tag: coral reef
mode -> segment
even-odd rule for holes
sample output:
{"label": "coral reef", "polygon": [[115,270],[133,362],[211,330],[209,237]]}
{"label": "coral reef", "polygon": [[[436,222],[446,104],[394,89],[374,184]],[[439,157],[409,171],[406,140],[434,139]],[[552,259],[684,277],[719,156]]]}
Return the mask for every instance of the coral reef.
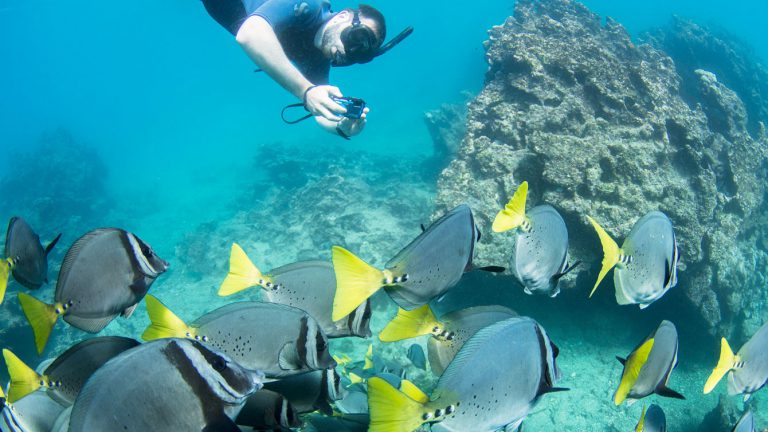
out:
{"label": "coral reef", "polygon": [[[584,217],[589,214],[601,222],[615,238],[621,239],[640,216],[654,208],[665,212],[675,223],[682,257],[679,287],[712,333],[748,335],[755,331],[767,309],[759,294],[766,283],[760,274],[768,262],[764,248],[756,247],[765,241],[765,185],[768,144],[764,134],[750,135],[748,128],[751,108],[711,71],[695,69],[685,88],[696,88],[684,97],[676,61],[662,51],[647,44],[635,45],[622,26],[610,18],[604,22],[580,3],[565,0],[517,1],[514,16],[490,30],[486,47],[488,67],[485,87],[468,107],[467,130],[456,157],[439,178],[435,216],[463,201],[472,205],[482,231],[490,231],[491,220],[523,179],[531,182],[530,206],[544,201],[558,207],[569,226],[573,258],[594,264],[578,284],[585,287],[595,281],[600,254],[599,241]],[[488,235],[478,247],[477,263],[500,265],[507,263],[511,235]],[[573,276],[564,282],[575,285]]]}
{"label": "coral reef", "polygon": [[458,151],[462,139],[466,132],[466,118],[467,112],[466,105],[452,104],[443,104],[440,108],[429,111],[425,113],[424,120],[433,142],[434,163],[437,168],[441,169],[453,159]]}

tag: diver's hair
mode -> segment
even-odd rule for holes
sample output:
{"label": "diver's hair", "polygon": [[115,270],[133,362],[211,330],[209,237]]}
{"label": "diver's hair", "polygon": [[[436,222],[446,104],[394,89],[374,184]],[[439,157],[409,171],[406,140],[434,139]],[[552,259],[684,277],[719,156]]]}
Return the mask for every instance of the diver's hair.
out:
{"label": "diver's hair", "polygon": [[378,39],[379,45],[383,43],[386,37],[386,26],[385,19],[382,13],[373,7],[369,5],[363,4],[358,5],[358,9],[360,16],[373,20],[377,22],[377,27],[376,31]]}

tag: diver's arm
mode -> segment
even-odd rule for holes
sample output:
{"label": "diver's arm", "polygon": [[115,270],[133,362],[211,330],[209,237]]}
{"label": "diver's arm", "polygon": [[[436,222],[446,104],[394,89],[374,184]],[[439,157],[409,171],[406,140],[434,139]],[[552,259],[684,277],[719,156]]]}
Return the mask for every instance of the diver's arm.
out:
{"label": "diver's arm", "polygon": [[342,118],[335,113],[343,113],[344,109],[330,99],[331,95],[340,97],[341,93],[338,88],[331,86],[321,86],[313,87],[313,83],[306,79],[287,57],[272,27],[263,17],[254,15],[246,19],[238,31],[236,40],[252,61],[280,85],[299,99],[303,101],[307,91],[306,100],[307,107],[314,115],[320,115],[330,121],[338,121]]}

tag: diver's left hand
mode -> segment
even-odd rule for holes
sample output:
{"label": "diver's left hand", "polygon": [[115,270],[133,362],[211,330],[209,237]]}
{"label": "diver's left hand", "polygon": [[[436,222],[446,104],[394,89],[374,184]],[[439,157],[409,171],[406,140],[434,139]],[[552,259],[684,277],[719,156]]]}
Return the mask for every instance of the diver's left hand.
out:
{"label": "diver's left hand", "polygon": [[346,135],[351,137],[360,134],[363,130],[367,122],[367,115],[369,111],[369,107],[365,107],[362,114],[359,119],[344,118],[338,122],[338,126]]}

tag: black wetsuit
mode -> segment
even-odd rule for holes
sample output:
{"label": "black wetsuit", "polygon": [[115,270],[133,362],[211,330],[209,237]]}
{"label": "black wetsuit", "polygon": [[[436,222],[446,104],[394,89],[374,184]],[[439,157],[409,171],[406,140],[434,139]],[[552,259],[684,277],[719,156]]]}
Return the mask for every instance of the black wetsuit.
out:
{"label": "black wetsuit", "polygon": [[240,27],[247,18],[253,15],[261,16],[271,25],[287,56],[309,81],[315,84],[328,84],[330,62],[314,44],[315,36],[320,27],[334,15],[330,10],[330,2],[323,0],[202,0],[207,11],[214,19],[232,34],[236,35]]}

